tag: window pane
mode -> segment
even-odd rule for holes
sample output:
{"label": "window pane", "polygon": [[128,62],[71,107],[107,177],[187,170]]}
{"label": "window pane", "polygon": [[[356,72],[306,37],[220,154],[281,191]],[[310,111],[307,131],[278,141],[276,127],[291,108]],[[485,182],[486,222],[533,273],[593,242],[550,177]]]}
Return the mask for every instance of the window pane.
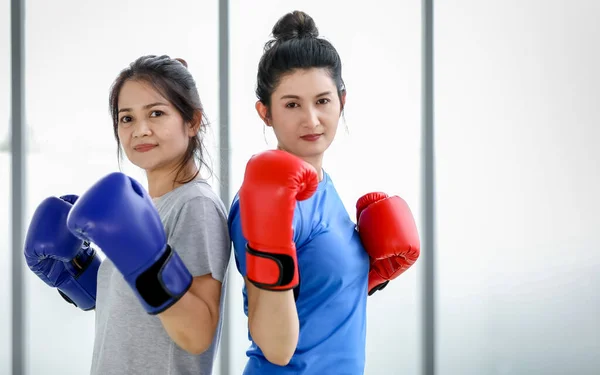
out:
{"label": "window pane", "polygon": [[11,326],[12,304],[11,296],[12,286],[12,255],[11,245],[12,241],[11,214],[11,200],[10,195],[12,179],[11,172],[10,138],[11,88],[11,80],[10,73],[11,69],[10,26],[10,0],[0,1],[0,51],[5,51],[0,58],[0,196],[0,252],[0,285],[4,285],[0,290],[0,304],[2,311],[0,315],[0,374],[11,373],[11,348],[12,344],[11,335]]}
{"label": "window pane", "polygon": [[[71,0],[56,2],[29,0],[27,4],[27,112],[32,149],[28,160],[28,221],[41,200],[50,195],[81,194],[98,179],[110,172],[118,170],[116,149],[108,107],[109,87],[122,69],[141,55],[152,54],[184,58],[196,80],[208,116],[215,130],[218,125],[218,104],[217,1],[194,2],[179,0],[170,2],[168,6],[157,0],[86,2]],[[71,374],[89,374],[94,338],[94,313],[81,311],[66,303],[61,297],[30,272],[27,285],[28,369],[30,374],[50,373]],[[125,162],[122,170],[146,185],[145,173]],[[213,148],[219,134],[213,130],[208,136],[213,162],[217,161]],[[214,163],[214,169],[218,171],[218,164]]]}
{"label": "window pane", "polygon": [[436,2],[436,108],[438,244],[438,368],[441,375],[502,374],[598,374],[600,367],[599,350],[600,282],[597,225],[600,206],[597,164],[600,160],[598,96],[600,55],[596,47],[599,41],[595,26],[600,15],[600,3],[594,0],[512,1],[483,2],[474,0],[463,0],[459,3]]}
{"label": "window pane", "polygon": [[[327,2],[308,0],[303,2],[302,9],[314,18],[320,33],[334,44],[342,58],[344,79],[348,89],[345,122],[341,122],[337,137],[324,162],[351,217],[355,217],[355,203],[360,196],[370,191],[381,191],[402,196],[408,201],[416,217],[420,221],[420,118],[421,10],[419,2],[379,1],[378,6],[366,7],[360,3]],[[287,12],[294,10],[287,2],[263,1],[258,8],[251,2],[233,0],[231,6],[231,51],[232,57],[231,96],[232,196],[238,191],[242,181],[246,162],[253,153],[276,147],[275,139],[270,129],[265,129],[254,108],[257,66],[265,44],[276,21]],[[390,284],[386,290],[369,298],[368,308],[367,365],[366,374],[397,373],[416,373],[419,361],[417,266]],[[232,274],[233,353],[232,373],[241,373],[247,360],[245,353],[249,344],[246,339],[247,319],[243,313],[241,291],[243,280],[234,268]]]}

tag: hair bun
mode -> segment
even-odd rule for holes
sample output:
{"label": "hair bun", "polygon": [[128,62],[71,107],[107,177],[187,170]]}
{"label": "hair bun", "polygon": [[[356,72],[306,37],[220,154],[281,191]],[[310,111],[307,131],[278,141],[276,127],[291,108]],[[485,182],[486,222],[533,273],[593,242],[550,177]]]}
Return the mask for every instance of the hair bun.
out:
{"label": "hair bun", "polygon": [[316,38],[319,36],[319,32],[313,19],[309,15],[302,11],[295,11],[285,15],[279,19],[273,28],[272,33],[276,40],[283,41],[297,38],[310,37]]}
{"label": "hair bun", "polygon": [[176,58],[173,60],[176,60],[180,62],[184,67],[188,68],[188,64],[187,63],[184,59],[180,58]]}

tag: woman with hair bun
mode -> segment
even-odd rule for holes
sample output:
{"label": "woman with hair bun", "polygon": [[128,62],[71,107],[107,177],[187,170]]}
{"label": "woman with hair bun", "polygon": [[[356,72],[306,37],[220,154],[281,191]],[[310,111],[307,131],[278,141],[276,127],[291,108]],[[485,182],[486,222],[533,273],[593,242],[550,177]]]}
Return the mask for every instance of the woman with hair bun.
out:
{"label": "woman with hair bun", "polygon": [[346,99],[340,56],[330,42],[321,38],[313,19],[304,12],[295,11],[281,17],[272,29],[273,39],[267,42],[258,69],[256,110],[265,124],[273,129],[278,142],[277,149],[256,154],[248,161],[242,185],[231,206],[228,221],[230,236],[234,244],[236,265],[246,284],[243,289],[244,311],[248,317],[250,346],[244,374],[363,374],[365,365],[366,323],[366,297],[381,289],[411,266],[419,256],[419,240],[414,220],[409,208],[401,198],[378,192],[366,194],[357,201],[357,224],[351,220],[329,176],[322,168],[323,155],[334,139]]}

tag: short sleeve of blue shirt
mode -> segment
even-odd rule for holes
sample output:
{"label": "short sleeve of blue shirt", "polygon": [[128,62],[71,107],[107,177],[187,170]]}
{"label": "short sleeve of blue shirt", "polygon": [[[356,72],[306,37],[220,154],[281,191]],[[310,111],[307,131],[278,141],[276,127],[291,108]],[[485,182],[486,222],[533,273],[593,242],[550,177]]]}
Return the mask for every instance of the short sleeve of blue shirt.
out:
{"label": "short sleeve of blue shirt", "polygon": [[[369,259],[362,245],[354,224],[346,210],[329,176],[325,173],[314,195],[305,201],[297,202],[293,222],[294,238],[297,254],[300,284],[295,290],[296,304],[300,325],[300,332],[296,350],[288,365],[283,367],[271,364],[264,356],[248,332],[248,337],[252,342],[246,353],[249,358],[244,373],[245,375],[264,374],[286,375],[291,374],[363,374],[365,362],[366,324],[366,308]],[[242,276],[246,276],[246,240],[242,234],[239,209],[239,196],[235,196],[231,207],[228,220],[237,269]],[[248,313],[246,289],[243,288],[244,313]]]}

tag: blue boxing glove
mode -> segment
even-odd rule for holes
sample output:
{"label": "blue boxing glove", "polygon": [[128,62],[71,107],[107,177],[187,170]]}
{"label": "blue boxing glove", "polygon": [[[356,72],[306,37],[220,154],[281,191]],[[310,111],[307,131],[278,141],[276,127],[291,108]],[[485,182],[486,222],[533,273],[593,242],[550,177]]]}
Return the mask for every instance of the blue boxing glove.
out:
{"label": "blue boxing glove", "polygon": [[77,200],[77,196],[71,195],[59,198],[55,197],[46,198],[36,209],[27,232],[24,247],[24,254],[28,267],[42,280],[50,286],[56,288],[64,299],[85,311],[94,309],[96,301],[97,274],[101,261],[94,250],[87,243],[76,237],[67,229],[66,220],[73,203]]}
{"label": "blue boxing glove", "polygon": [[124,277],[148,313],[157,314],[167,309],[180,299],[192,285],[192,276],[177,253],[167,244],[166,235],[157,210],[146,191],[138,182],[122,173],[117,172],[108,175],[97,182],[78,199],[67,218],[67,226],[71,232],[80,238],[98,245],[103,252],[114,264]]}

